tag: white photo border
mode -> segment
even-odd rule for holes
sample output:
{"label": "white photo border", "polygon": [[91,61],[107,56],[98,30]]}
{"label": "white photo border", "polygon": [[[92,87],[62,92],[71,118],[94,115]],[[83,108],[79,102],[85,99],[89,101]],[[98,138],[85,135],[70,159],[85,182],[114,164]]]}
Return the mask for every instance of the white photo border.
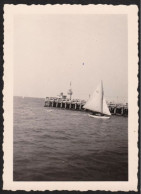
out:
{"label": "white photo border", "polygon": [[[5,4],[4,7],[4,74],[3,78],[4,82],[4,91],[3,89],[4,100],[3,104],[4,112],[3,116],[4,118],[4,141],[3,146],[4,158],[3,189],[15,191],[16,190],[23,190],[27,191],[34,190],[43,191],[48,190],[52,191],[54,190],[83,191],[87,191],[89,190],[94,191],[98,190],[111,191],[137,191],[138,181],[137,173],[138,173],[138,118],[139,120],[138,113],[139,108],[138,105],[138,90],[137,92],[138,84],[138,22],[138,7],[135,5],[120,5],[116,6],[110,5],[64,5],[66,4],[61,5],[57,4],[58,5],[11,5]],[[85,181],[70,182],[72,181],[52,182],[48,181],[44,182],[20,181],[13,181],[13,26],[14,16],[18,14],[77,14],[126,14],[128,18],[128,107],[129,111],[128,118],[128,181]]]}

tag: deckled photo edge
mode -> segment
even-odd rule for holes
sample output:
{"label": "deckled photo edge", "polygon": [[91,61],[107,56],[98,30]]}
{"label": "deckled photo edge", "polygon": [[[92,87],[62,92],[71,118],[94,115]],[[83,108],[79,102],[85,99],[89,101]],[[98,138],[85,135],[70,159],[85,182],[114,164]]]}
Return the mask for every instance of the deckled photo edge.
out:
{"label": "deckled photo edge", "polygon": [[[128,59],[129,60],[128,67],[128,85],[128,100],[130,109],[129,113],[128,121],[130,126],[128,127],[129,132],[128,137],[132,142],[129,141],[129,180],[126,182],[68,182],[17,182],[13,181],[13,54],[12,50],[13,48],[13,20],[14,14],[25,14],[23,13],[29,14],[33,7],[33,13],[36,14],[36,13],[41,14],[43,9],[45,14],[46,9],[50,12],[47,5],[41,6],[11,5],[5,5],[4,11],[4,74],[3,78],[4,82],[4,88],[3,92],[4,96],[4,141],[3,145],[4,157],[4,169],[3,180],[4,184],[3,189],[8,190],[27,190],[25,191],[34,190],[76,190],[85,191],[89,190],[122,191],[137,191],[138,177],[137,179],[138,165],[138,149],[137,145],[138,139],[138,111],[139,107],[137,106],[138,96],[137,88],[138,86],[138,76],[137,78],[138,70],[138,10],[137,6],[125,6],[121,5],[121,11],[120,6],[96,5],[97,9],[96,12],[101,14],[101,8],[105,8],[106,15],[109,11],[108,10],[109,7],[112,15],[114,11],[118,12],[118,10],[120,14],[128,14],[128,24],[130,24],[128,27],[128,42],[129,46]],[[72,5],[55,5],[55,11],[53,5],[51,11],[55,13],[62,8],[65,13],[67,13],[67,7],[69,10],[69,12],[73,12]],[[83,5],[82,15],[86,8],[86,13],[89,13],[89,8],[92,13],[94,6],[88,5],[88,7]],[[81,7],[81,5],[75,5],[75,11]],[[131,130],[134,128],[133,132]],[[130,112],[131,110],[134,112]]]}

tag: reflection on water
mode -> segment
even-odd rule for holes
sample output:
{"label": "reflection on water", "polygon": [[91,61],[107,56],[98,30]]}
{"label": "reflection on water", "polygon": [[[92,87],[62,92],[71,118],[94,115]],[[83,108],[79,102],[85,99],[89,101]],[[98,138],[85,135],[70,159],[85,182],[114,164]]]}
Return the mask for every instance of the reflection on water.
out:
{"label": "reflection on water", "polygon": [[14,181],[128,181],[128,175],[128,118],[113,116],[107,120],[97,119],[88,117],[87,113],[77,111],[65,110],[54,108],[44,108],[44,99],[28,98],[14,98]]}

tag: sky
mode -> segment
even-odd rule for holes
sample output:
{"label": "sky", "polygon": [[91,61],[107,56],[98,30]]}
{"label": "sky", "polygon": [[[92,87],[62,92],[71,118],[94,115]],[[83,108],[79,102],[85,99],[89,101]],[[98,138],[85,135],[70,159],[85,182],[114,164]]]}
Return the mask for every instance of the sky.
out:
{"label": "sky", "polygon": [[104,93],[107,98],[128,98],[128,46],[127,15],[106,15],[84,14],[80,15],[62,14],[47,14],[43,15],[39,14],[30,15],[16,15],[14,19],[14,96],[43,97],[43,98],[47,96],[54,97],[62,92],[66,95],[71,83],[73,94],[73,98],[88,99],[90,93],[92,94],[101,80],[103,81]]}

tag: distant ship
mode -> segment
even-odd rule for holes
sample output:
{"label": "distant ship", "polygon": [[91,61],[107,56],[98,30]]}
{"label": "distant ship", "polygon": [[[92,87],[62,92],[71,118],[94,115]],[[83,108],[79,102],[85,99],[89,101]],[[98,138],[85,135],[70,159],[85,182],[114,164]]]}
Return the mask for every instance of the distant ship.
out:
{"label": "distant ship", "polygon": [[86,103],[83,108],[88,110],[92,111],[92,114],[89,114],[90,117],[96,118],[109,119],[111,114],[108,107],[105,99],[104,96],[103,84],[102,81],[101,81],[97,88],[89,99]]}

